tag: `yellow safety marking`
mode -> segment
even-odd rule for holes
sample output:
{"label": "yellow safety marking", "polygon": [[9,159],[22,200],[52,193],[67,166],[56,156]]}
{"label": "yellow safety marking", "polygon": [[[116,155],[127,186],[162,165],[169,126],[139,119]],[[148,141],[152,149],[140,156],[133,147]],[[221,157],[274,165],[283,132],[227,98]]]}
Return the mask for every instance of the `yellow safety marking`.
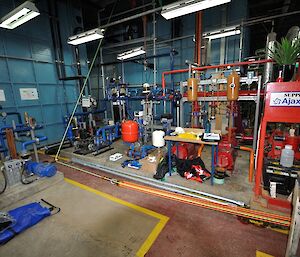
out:
{"label": "yellow safety marking", "polygon": [[[61,160],[69,162],[70,160],[71,159],[64,157],[60,157],[59,155],[58,159]],[[36,151],[40,154],[46,155],[48,154],[45,154],[45,151],[41,150]],[[57,156],[54,155],[48,155],[54,158]]]}
{"label": "yellow safety marking", "polygon": [[273,228],[271,227],[270,229],[276,232],[281,233],[287,235],[289,234],[289,230],[287,229]]}
{"label": "yellow safety marking", "polygon": [[275,257],[272,255],[270,255],[260,251],[256,250],[256,257]]}
{"label": "yellow safety marking", "polygon": [[80,188],[98,195],[112,201],[123,205],[153,217],[157,218],[159,221],[142,245],[136,254],[136,256],[141,257],[145,255],[151,247],[154,242],[170,218],[166,216],[145,208],[139,206],[123,200],[115,197],[106,193],[102,192],[87,186],[73,180],[66,178],[65,177],[65,181]]}

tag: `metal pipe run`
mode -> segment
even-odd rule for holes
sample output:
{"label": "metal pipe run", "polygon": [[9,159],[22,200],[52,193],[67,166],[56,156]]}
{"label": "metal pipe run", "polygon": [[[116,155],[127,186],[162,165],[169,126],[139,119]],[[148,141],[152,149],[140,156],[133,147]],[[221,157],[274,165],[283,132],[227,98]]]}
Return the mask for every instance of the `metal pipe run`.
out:
{"label": "metal pipe run", "polygon": [[[192,71],[202,71],[210,69],[224,68],[240,66],[258,64],[264,64],[269,62],[273,62],[273,60],[269,59],[264,60],[248,61],[243,62],[239,62],[226,64],[216,65],[207,66],[197,67],[192,67]],[[166,84],[165,79],[165,75],[169,75],[172,74],[189,72],[189,69],[180,69],[176,70],[166,71],[162,73],[162,82],[163,96],[165,96],[165,90]]]}
{"label": "metal pipe run", "polygon": [[72,168],[85,173],[99,178],[112,183],[121,187],[134,190],[168,199],[205,208],[212,210],[218,211],[229,214],[236,215],[239,217],[245,217],[243,218],[253,219],[261,221],[286,227],[290,227],[290,217],[259,211],[249,209],[222,203],[215,202],[211,202],[210,199],[197,199],[194,197],[183,195],[173,192],[168,192],[164,190],[157,189],[150,187],[144,186],[130,182],[122,181],[97,174],[63,162],[56,160],[56,162],[67,167]]}
{"label": "metal pipe run", "polygon": [[185,196],[181,196],[177,194],[166,192],[163,190],[159,190],[144,186],[138,185],[128,182],[119,182],[118,186],[129,189],[131,189],[148,194],[149,194],[184,203],[206,208],[212,210],[218,211],[229,214],[235,215],[246,218],[253,219],[273,224],[280,225],[286,227],[290,227],[290,218],[288,217],[277,215],[272,214],[240,207],[227,205],[221,205],[216,203],[212,203],[204,200],[194,199],[190,197]]}
{"label": "metal pipe run", "polygon": [[100,27],[102,29],[108,28],[108,27],[123,23],[124,23],[131,20],[144,16],[150,14],[161,11],[162,9],[162,7],[158,7],[153,9],[134,15],[133,15],[129,17],[124,18],[110,23],[108,23]]}
{"label": "metal pipe run", "polygon": [[122,177],[123,177],[136,181],[162,189],[169,190],[166,188],[170,188],[174,193],[175,188],[177,192],[190,194],[194,192],[193,196],[196,194],[200,196],[204,196],[206,200],[209,199],[214,199],[224,203],[225,202],[236,205],[241,206],[245,206],[245,203],[241,201],[238,201],[223,197],[208,193],[188,188],[174,184],[173,184],[166,182],[156,180],[146,177],[141,176],[136,174],[130,174],[120,171],[116,171],[103,165],[90,162],[87,162],[76,158],[72,158],[72,161],[79,164],[92,168],[96,169],[112,174]]}

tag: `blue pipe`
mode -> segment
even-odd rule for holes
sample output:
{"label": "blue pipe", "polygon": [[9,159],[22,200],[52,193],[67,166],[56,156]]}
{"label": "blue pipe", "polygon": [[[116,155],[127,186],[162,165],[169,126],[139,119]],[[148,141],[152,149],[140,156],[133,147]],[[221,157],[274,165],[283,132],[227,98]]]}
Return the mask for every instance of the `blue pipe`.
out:
{"label": "blue pipe", "polygon": [[92,111],[86,112],[77,112],[73,115],[76,116],[86,116],[90,114],[94,114],[103,113],[106,109],[105,107],[104,109]]}
{"label": "blue pipe", "polygon": [[35,141],[37,140],[28,140],[30,141],[26,141],[22,143],[22,148],[21,146],[22,152],[26,152],[27,151],[26,147],[27,149],[27,146],[31,145],[37,142]]}
{"label": "blue pipe", "polygon": [[4,132],[5,129],[13,129],[13,127],[11,126],[5,125],[1,127],[0,126],[0,131],[3,132]]}
{"label": "blue pipe", "polygon": [[22,152],[26,152],[27,150],[26,151],[27,146],[31,145],[37,142],[37,141],[39,142],[44,141],[48,139],[47,136],[39,136],[38,138],[37,136],[35,140],[31,140],[23,142],[22,145],[21,150],[22,148]]}
{"label": "blue pipe", "polygon": [[5,144],[4,136],[0,134],[0,142],[1,148],[0,152],[4,152],[4,156],[7,156],[8,151]]}
{"label": "blue pipe", "polygon": [[[114,139],[119,137],[119,123],[114,124],[116,125],[111,125],[100,128],[96,131],[96,145],[98,146],[103,142],[109,141],[113,141]],[[111,131],[110,132],[110,136],[108,139],[106,135],[107,130]],[[114,132],[112,136],[112,134],[113,130]],[[100,138],[100,134],[101,136],[101,141]]]}
{"label": "blue pipe", "polygon": [[21,114],[18,112],[7,112],[7,114],[6,112],[7,116],[15,115],[19,118],[18,119],[19,124],[20,124],[24,123],[22,121]]}

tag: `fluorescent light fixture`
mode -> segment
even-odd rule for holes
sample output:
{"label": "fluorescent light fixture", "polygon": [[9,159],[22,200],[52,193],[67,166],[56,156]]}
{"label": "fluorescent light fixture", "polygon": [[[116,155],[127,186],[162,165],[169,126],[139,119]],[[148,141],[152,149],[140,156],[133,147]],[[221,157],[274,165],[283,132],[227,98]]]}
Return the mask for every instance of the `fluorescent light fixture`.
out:
{"label": "fluorescent light fixture", "polygon": [[231,36],[235,35],[239,35],[241,32],[239,27],[229,27],[217,31],[207,32],[203,34],[203,37],[206,38],[211,39],[209,40],[216,39]]}
{"label": "fluorescent light fixture", "polygon": [[37,8],[36,8],[35,4],[29,1],[24,2],[24,3],[17,7],[6,15],[0,19],[0,27],[8,29],[13,29],[28,21],[41,14]]}
{"label": "fluorescent light fixture", "polygon": [[216,6],[231,2],[231,0],[183,0],[185,1],[180,1],[167,5],[162,8],[161,14],[164,18],[168,20],[177,17],[185,15],[191,13],[206,9]]}
{"label": "fluorescent light fixture", "polygon": [[136,48],[125,52],[117,55],[117,59],[119,60],[123,60],[138,56],[146,53],[145,52],[145,51],[143,47],[138,47],[140,48]]}
{"label": "fluorescent light fixture", "polygon": [[102,29],[97,28],[72,36],[68,38],[68,42],[66,43],[73,45],[77,45],[88,42],[96,40],[104,37],[104,33],[103,35],[104,30]]}

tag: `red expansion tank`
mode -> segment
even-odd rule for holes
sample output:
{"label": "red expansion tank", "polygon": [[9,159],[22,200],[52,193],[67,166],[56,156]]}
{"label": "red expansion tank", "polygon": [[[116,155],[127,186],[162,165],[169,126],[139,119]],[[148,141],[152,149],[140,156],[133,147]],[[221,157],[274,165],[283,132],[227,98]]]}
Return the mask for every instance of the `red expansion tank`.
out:
{"label": "red expansion tank", "polygon": [[122,123],[121,128],[122,140],[125,142],[129,143],[133,143],[137,141],[138,141],[139,133],[139,127],[137,122],[131,120],[127,120]]}

